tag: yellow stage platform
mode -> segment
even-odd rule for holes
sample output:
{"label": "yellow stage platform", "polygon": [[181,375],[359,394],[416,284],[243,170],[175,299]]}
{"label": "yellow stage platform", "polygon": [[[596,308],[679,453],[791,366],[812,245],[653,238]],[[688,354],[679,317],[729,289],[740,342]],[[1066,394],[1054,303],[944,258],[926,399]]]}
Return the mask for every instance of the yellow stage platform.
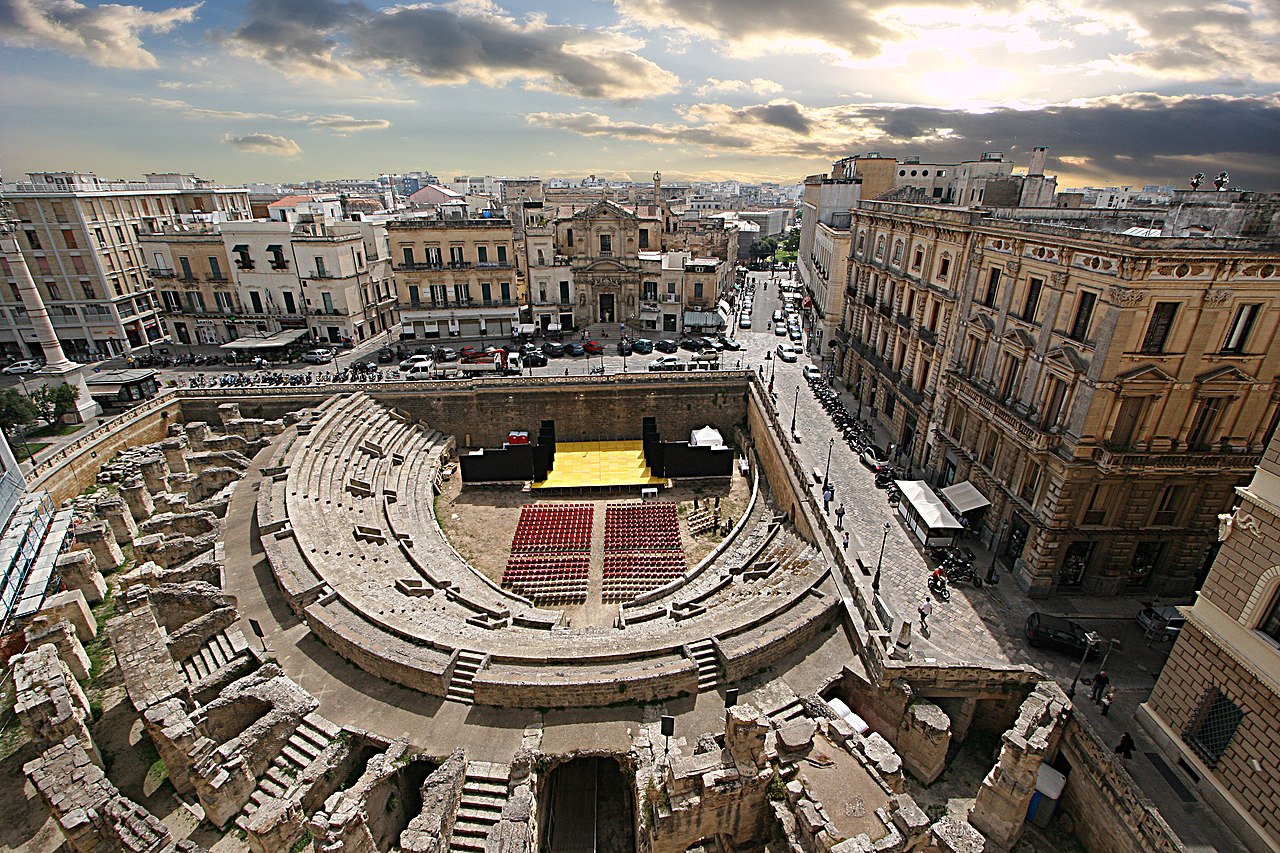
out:
{"label": "yellow stage platform", "polygon": [[581,442],[557,442],[553,469],[546,480],[532,484],[532,489],[552,489],[639,486],[665,486],[668,482],[666,478],[653,477],[644,459],[642,441]]}

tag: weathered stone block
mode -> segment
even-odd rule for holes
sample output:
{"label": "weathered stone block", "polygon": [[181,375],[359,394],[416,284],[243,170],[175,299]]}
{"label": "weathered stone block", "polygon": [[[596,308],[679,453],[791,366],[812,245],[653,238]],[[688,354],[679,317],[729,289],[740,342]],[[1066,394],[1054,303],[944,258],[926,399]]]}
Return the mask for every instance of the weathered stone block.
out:
{"label": "weathered stone block", "polygon": [[91,669],[91,662],[82,644],[76,636],[76,630],[70,621],[64,618],[54,621],[43,615],[36,615],[24,629],[24,636],[29,647],[34,648],[46,643],[54,645],[59,657],[76,680],[83,680],[89,676]]}
{"label": "weathered stone block", "polygon": [[79,525],[76,529],[76,536],[78,543],[85,545],[93,552],[97,565],[104,569],[112,569],[124,563],[124,555],[116,541],[114,533],[104,520]]}
{"label": "weathered stone block", "polygon": [[82,592],[78,590],[66,590],[47,598],[38,613],[52,621],[67,619],[75,626],[77,636],[81,642],[86,642],[96,636],[98,628],[96,620]]}
{"label": "weathered stone block", "polygon": [[120,545],[129,544],[137,531],[136,523],[128,506],[124,499],[117,495],[100,498],[97,502],[95,510],[99,517],[108,523],[115,537],[115,541]]}
{"label": "weathered stone block", "polygon": [[103,600],[107,589],[105,578],[97,569],[97,561],[92,551],[87,548],[64,553],[57,558],[55,565],[60,576],[67,588],[81,591],[88,603],[93,604]]}
{"label": "weathered stone block", "polygon": [[131,514],[135,521],[142,521],[150,517],[154,510],[152,497],[141,477],[132,477],[121,484],[119,492],[129,508]]}

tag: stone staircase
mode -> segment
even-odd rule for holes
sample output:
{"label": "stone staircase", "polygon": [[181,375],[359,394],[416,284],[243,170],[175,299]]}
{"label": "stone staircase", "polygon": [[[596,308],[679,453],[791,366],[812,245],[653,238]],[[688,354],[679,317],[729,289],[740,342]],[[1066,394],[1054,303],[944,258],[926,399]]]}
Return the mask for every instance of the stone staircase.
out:
{"label": "stone staircase", "polygon": [[315,759],[339,734],[340,728],[314,712],[304,717],[281,751],[263,775],[242,811],[238,823],[252,814],[269,799],[282,796],[293,783],[299,773]]}
{"label": "stone staircase", "polygon": [[692,659],[698,668],[698,684],[699,692],[716,689],[720,682],[720,676],[719,667],[712,640],[708,637],[689,645],[689,651]]}
{"label": "stone staircase", "polygon": [[447,693],[445,698],[464,704],[474,704],[474,691],[472,686],[476,673],[484,667],[487,656],[481,653],[467,650],[460,650],[455,664]]}
{"label": "stone staircase", "polygon": [[468,762],[461,800],[457,813],[449,848],[454,853],[484,853],[487,839],[500,817],[502,808],[508,797],[509,766],[484,762]]}
{"label": "stone staircase", "polygon": [[232,661],[247,654],[249,645],[243,633],[237,628],[233,627],[217,633],[193,655],[180,664],[184,676],[189,684],[197,684]]}

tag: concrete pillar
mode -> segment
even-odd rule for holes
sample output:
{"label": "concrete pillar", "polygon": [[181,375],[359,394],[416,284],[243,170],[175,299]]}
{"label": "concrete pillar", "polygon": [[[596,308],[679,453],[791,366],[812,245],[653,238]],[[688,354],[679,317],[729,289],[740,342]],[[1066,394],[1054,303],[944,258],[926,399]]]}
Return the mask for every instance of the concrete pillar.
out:
{"label": "concrete pillar", "polygon": [[70,621],[64,618],[55,622],[44,616],[37,615],[24,629],[24,635],[29,647],[35,648],[45,644],[53,645],[59,657],[77,681],[88,677],[91,670],[91,663],[83,646],[77,637],[75,628]]}
{"label": "concrete pillar", "polygon": [[120,494],[128,506],[133,519],[138,522],[148,519],[154,512],[154,502],[141,477],[132,477],[120,486]]}
{"label": "concrete pillar", "polygon": [[146,487],[153,495],[168,491],[167,480],[170,473],[169,467],[167,462],[162,454],[157,453],[152,456],[139,460],[139,468]]}
{"label": "concrete pillar", "polygon": [[185,434],[164,439],[160,444],[160,448],[169,466],[171,473],[188,473],[188,468],[185,454],[189,451],[189,440]]}
{"label": "concrete pillar", "polygon": [[137,532],[137,527],[131,511],[125,501],[120,496],[108,496],[99,500],[96,505],[95,510],[99,518],[106,521],[112,530],[116,543],[121,545],[130,544]]}
{"label": "concrete pillar", "polygon": [[107,569],[113,569],[124,563],[124,556],[111,529],[105,521],[98,521],[78,526],[76,530],[76,537],[79,542],[87,545],[93,554],[98,566]]}
{"label": "concrete pillar", "polygon": [[81,592],[88,604],[96,604],[104,599],[107,586],[103,575],[98,571],[96,559],[93,552],[87,548],[61,554],[56,560],[55,567],[65,586],[69,589]]}
{"label": "concrete pillar", "polygon": [[209,428],[207,423],[203,422],[189,422],[184,427],[186,435],[188,439],[189,448],[191,452],[203,452],[205,449],[205,443],[209,436]]}

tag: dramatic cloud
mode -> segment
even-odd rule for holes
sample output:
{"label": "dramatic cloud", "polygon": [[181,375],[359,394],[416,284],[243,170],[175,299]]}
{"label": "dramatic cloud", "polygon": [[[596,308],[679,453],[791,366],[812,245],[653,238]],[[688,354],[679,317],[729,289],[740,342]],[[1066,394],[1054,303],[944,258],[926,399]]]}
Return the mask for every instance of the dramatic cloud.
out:
{"label": "dramatic cloud", "polygon": [[130,69],[146,69],[159,67],[155,56],[143,47],[140,34],[144,32],[166,33],[179,24],[190,22],[201,3],[151,12],[143,7],[111,4],[89,7],[73,0],[0,0],[0,40],[13,46],[52,50],[88,60],[97,66]]}
{"label": "dramatic cloud", "polygon": [[1133,180],[1154,183],[1180,182],[1192,162],[1201,164],[1190,171],[1228,168],[1236,178],[1272,186],[1280,179],[1280,165],[1275,156],[1275,140],[1280,138],[1280,97],[1166,96],[1139,94],[1079,100],[1032,109],[1002,108],[981,112],[892,104],[863,104],[816,107],[784,102],[741,108],[720,104],[698,104],[678,111],[680,122],[651,124],[620,122],[595,113],[535,113],[525,116],[529,123],[594,138],[638,141],[696,149],[726,149],[760,158],[791,157],[821,162],[868,150],[891,150],[900,157],[913,153],[927,162],[952,163],[974,158],[983,151],[995,149],[1024,162],[1032,146],[1048,145],[1052,155],[1078,175],[1131,175]]}
{"label": "dramatic cloud", "polygon": [[391,126],[391,121],[384,119],[358,119],[350,115],[336,114],[332,114],[311,118],[308,122],[309,126],[316,128],[325,129],[341,134],[347,134],[360,131],[378,129],[385,129]]}
{"label": "dramatic cloud", "polygon": [[256,153],[290,157],[301,155],[302,148],[293,140],[275,135],[263,133],[256,133],[238,137],[229,135],[222,140],[243,152]]}
{"label": "dramatic cloud", "polygon": [[625,101],[673,92],[679,79],[636,52],[643,44],[613,33],[568,25],[554,25],[535,15],[521,21],[483,0],[446,6],[426,4],[372,10],[361,3],[336,0],[252,0],[248,7],[249,20],[232,34],[231,41],[245,56],[258,58],[285,72],[334,79],[380,70],[400,73],[427,85],[460,84],[476,81],[496,87],[519,80],[527,87],[591,98]]}

